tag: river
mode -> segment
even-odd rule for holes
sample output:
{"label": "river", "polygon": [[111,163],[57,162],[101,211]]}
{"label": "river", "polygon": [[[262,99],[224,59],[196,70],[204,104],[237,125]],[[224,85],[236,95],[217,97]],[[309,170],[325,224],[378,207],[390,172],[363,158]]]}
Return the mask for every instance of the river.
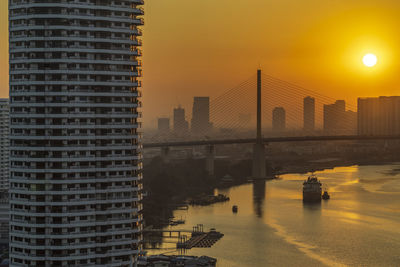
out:
{"label": "river", "polygon": [[[202,207],[191,207],[186,211],[179,210],[174,212],[175,218],[185,218],[187,223],[170,228],[181,229],[191,229],[193,225],[203,224],[205,229],[214,228],[226,235],[211,248],[199,248],[188,250],[187,255],[205,255],[217,258],[218,262],[217,266],[225,267],[244,266],[400,266],[400,164],[387,165],[342,167],[316,172],[324,187],[327,187],[331,196],[330,200],[324,201],[319,205],[307,205],[302,203],[302,184],[308,175],[298,174],[285,174],[278,180],[248,184],[217,191],[230,196],[230,201]],[[148,254],[158,254],[163,253],[178,254],[170,249],[174,244],[162,243],[162,250],[151,250]],[[232,213],[232,205],[238,205],[238,214]]]}

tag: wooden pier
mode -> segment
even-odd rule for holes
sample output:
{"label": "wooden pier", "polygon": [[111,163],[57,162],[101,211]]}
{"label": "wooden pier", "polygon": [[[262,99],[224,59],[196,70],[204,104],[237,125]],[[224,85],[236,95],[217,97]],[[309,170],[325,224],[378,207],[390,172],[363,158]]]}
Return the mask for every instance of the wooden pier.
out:
{"label": "wooden pier", "polygon": [[[183,237],[183,233],[187,234],[193,232],[190,230],[171,230],[153,229],[143,229],[143,232],[146,233],[162,233],[162,236],[165,237],[176,238],[180,238],[182,235]],[[167,233],[167,235],[164,234]]]}
{"label": "wooden pier", "polygon": [[186,235],[181,236],[177,244],[177,248],[184,249],[190,249],[195,247],[198,248],[204,248],[211,247],[220,239],[224,236],[222,233],[218,232],[213,229],[212,228],[210,232],[203,232],[203,225],[197,225],[197,226],[193,228],[192,236],[188,239]]}
{"label": "wooden pier", "polygon": [[[192,230],[168,230],[147,228],[143,229],[143,232],[148,233],[162,233],[162,237],[167,238],[177,238],[178,240],[177,244],[177,248],[181,249],[202,248],[212,247],[216,242],[224,236],[222,233],[216,231],[212,228],[209,232],[204,232],[202,223],[197,225],[198,226],[194,226]],[[190,238],[187,237],[190,236]]]}

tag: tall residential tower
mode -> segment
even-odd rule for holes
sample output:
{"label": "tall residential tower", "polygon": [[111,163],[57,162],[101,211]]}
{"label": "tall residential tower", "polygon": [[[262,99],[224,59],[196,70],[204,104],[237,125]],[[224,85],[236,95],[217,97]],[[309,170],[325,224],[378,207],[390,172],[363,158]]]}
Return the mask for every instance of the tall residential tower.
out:
{"label": "tall residential tower", "polygon": [[180,107],[174,108],[173,113],[173,130],[175,134],[180,135],[187,135],[188,133],[188,127],[189,129],[188,123],[185,118],[185,109],[184,109],[179,106]]}
{"label": "tall residential tower", "polygon": [[303,99],[303,130],[306,131],[314,131],[315,129],[315,98],[308,96]]}
{"label": "tall residential tower", "polygon": [[358,135],[396,135],[400,134],[400,96],[379,96],[381,97],[358,98]]}
{"label": "tall residential tower", "polygon": [[325,104],[323,107],[323,127],[324,131],[328,134],[336,134],[341,133],[341,131],[345,126],[346,121],[345,120],[346,108],[345,101],[343,100],[336,100],[336,102],[332,104]]}
{"label": "tall residential tower", "polygon": [[0,248],[8,247],[9,241],[9,195],[8,191],[9,187],[9,119],[9,99],[3,98],[0,101]]}
{"label": "tall residential tower", "polygon": [[0,191],[7,191],[9,187],[9,119],[10,121],[9,112],[9,99],[3,98],[0,101]]}
{"label": "tall residential tower", "polygon": [[212,125],[210,122],[210,101],[209,97],[194,97],[191,125],[191,130],[193,134],[207,134],[211,131],[212,127]]}
{"label": "tall residential tower", "polygon": [[284,108],[282,107],[276,107],[273,109],[272,116],[272,129],[275,131],[279,131],[277,132],[284,131],[286,128],[286,112]]}
{"label": "tall residential tower", "polygon": [[142,34],[138,27],[144,23],[138,16],[143,15],[142,0],[9,0],[10,62],[10,130],[10,261],[11,266],[132,266],[141,247],[142,211],[142,160],[138,129],[140,85],[138,79],[141,75],[139,56],[141,41],[137,38]]}
{"label": "tall residential tower", "polygon": [[170,133],[170,119],[168,118],[158,118],[158,134],[165,135]]}

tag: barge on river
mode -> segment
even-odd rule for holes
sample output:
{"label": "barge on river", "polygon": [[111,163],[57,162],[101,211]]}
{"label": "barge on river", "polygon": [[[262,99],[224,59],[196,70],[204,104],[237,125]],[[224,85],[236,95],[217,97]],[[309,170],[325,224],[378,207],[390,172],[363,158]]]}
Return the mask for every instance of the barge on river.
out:
{"label": "barge on river", "polygon": [[318,179],[315,174],[311,174],[308,178],[303,184],[303,202],[312,203],[317,202],[321,202],[322,188],[321,189],[322,184],[321,183]]}

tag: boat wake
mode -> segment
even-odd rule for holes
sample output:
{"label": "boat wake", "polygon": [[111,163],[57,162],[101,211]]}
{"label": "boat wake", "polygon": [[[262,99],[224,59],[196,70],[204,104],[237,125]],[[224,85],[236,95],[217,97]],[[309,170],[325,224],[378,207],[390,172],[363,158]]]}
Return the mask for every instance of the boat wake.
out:
{"label": "boat wake", "polygon": [[322,256],[315,252],[316,247],[308,244],[295,238],[295,237],[290,235],[285,229],[284,227],[278,224],[275,220],[271,219],[267,222],[267,225],[274,229],[276,234],[281,237],[288,243],[295,246],[298,250],[302,252],[307,256],[313,259],[318,261],[323,264],[327,266],[336,267],[343,267],[348,265],[342,264],[340,263],[336,260],[329,259],[324,256]]}

